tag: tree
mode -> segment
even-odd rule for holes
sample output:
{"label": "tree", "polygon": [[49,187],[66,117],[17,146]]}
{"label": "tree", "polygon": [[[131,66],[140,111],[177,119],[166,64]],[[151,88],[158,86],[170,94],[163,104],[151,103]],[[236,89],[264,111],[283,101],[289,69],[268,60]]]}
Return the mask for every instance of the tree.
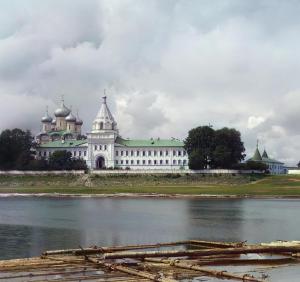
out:
{"label": "tree", "polygon": [[10,130],[8,129],[3,131],[0,135],[0,169],[25,169],[29,162],[33,159],[31,149],[33,138],[30,131],[24,131],[20,129],[16,128],[17,129]]}
{"label": "tree", "polygon": [[240,132],[235,129],[226,127],[215,131],[215,142],[214,140],[215,146],[211,163],[211,167],[216,168],[226,168],[228,169],[240,162],[244,159],[245,155],[244,153],[245,149],[242,140],[241,142],[241,137]]}
{"label": "tree", "polygon": [[226,128],[226,127],[215,131],[211,126],[200,126],[189,131],[188,136],[185,141],[185,149],[188,153],[189,157],[189,167],[192,169],[215,168],[231,168],[240,162],[245,157],[244,153],[245,149],[241,137],[240,132],[234,129]]}
{"label": "tree", "polygon": [[193,167],[193,169],[199,169],[208,168],[210,164],[210,160],[212,159],[212,155],[215,147],[215,133],[214,129],[210,126],[200,126],[189,131],[188,136],[184,142],[184,146],[189,156],[189,164],[190,168]]}
{"label": "tree", "polygon": [[193,169],[199,169],[208,168],[210,164],[210,160],[211,160],[215,145],[214,143],[215,139],[215,132],[211,126],[201,126],[194,128],[189,131],[188,136],[184,142],[184,147],[187,152],[189,156],[189,164],[190,168],[193,167]]}
{"label": "tree", "polygon": [[65,150],[61,151],[57,151],[53,152],[49,158],[49,164],[48,162],[49,169],[54,170],[85,170],[87,169],[86,162],[82,159],[73,159],[72,156],[71,152],[69,152]]}
{"label": "tree", "polygon": [[72,169],[72,153],[65,150],[61,150],[63,151],[57,151],[53,152],[49,158],[49,168],[55,170],[68,170]]}

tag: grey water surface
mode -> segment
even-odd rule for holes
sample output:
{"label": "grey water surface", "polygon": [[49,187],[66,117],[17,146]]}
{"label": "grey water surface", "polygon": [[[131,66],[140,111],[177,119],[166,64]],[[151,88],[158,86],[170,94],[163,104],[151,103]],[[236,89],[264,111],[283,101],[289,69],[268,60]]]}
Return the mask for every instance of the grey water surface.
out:
{"label": "grey water surface", "polygon": [[0,259],[26,257],[39,255],[44,250],[56,249],[75,248],[79,246],[135,244],[194,239],[230,241],[265,242],[276,240],[300,240],[300,200],[231,199],[226,200],[198,199],[152,199],[142,198],[136,199],[114,198],[48,198],[26,197],[9,197],[0,199]]}

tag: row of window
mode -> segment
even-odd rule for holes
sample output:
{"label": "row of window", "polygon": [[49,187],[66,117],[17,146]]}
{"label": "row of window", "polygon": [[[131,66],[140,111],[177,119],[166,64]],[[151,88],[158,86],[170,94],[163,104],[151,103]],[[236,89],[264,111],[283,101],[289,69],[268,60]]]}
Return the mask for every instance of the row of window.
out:
{"label": "row of window", "polygon": [[[82,156],[86,157],[87,153],[87,151],[80,151],[76,152],[78,151],[75,151],[71,152],[72,156],[75,157],[82,157]],[[39,151],[39,156],[42,157],[40,156],[46,157],[47,155],[47,151]],[[48,154],[49,157],[51,155],[51,151],[49,151]]]}
{"label": "row of window", "polygon": [[102,151],[102,150],[106,151],[107,149],[107,145],[94,145],[94,149],[95,151],[99,150]]}
{"label": "row of window", "polygon": [[[119,160],[121,161],[116,160],[115,163],[117,165],[154,165],[169,165],[169,160],[164,160],[166,161],[160,160],[147,160],[149,161],[143,160],[135,160],[137,161],[131,160]],[[175,165],[185,165],[187,164],[187,160],[173,160],[172,164]]]}
{"label": "row of window", "polygon": [[[167,150],[164,151],[160,150],[161,151],[156,150],[152,151],[151,150],[145,151],[147,150],[139,151],[132,151],[134,150],[128,151],[122,151],[124,150],[119,151],[117,149],[116,153],[116,156],[137,156],[167,156],[169,155],[169,151]],[[183,150],[173,150],[173,156],[186,156],[186,152]]]}

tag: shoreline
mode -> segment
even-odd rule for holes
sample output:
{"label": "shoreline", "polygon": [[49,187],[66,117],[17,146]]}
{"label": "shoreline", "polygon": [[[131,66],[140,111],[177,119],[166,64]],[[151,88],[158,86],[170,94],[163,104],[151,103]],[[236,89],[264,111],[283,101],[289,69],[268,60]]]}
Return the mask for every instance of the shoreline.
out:
{"label": "shoreline", "polygon": [[225,195],[203,194],[196,195],[184,194],[168,194],[146,193],[125,193],[103,194],[78,194],[56,193],[0,193],[0,198],[19,197],[49,198],[118,198],[133,199],[142,198],[165,199],[226,199],[293,199],[297,200],[300,199],[300,195]]}

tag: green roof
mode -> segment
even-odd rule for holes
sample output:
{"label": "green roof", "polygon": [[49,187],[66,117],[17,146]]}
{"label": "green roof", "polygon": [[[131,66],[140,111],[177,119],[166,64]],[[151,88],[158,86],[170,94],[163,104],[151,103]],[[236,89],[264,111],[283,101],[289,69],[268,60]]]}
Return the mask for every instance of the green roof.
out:
{"label": "green roof", "polygon": [[268,158],[263,157],[262,160],[263,162],[268,163],[272,163],[285,164],[281,162],[274,159]]}
{"label": "green roof", "polygon": [[262,158],[269,158],[267,153],[265,149],[262,155]]}
{"label": "green roof", "polygon": [[261,161],[262,159],[261,155],[257,147],[255,151],[255,152],[252,158],[250,159],[253,161]]}
{"label": "green roof", "polygon": [[116,140],[116,143],[123,146],[130,147],[183,147],[184,145],[185,144],[181,141],[177,139],[156,139],[140,140],[136,140],[124,139],[120,137],[119,136]]}
{"label": "green roof", "polygon": [[56,140],[58,141],[47,142],[49,143],[42,144],[38,147],[43,148],[62,148],[73,147],[77,147],[88,144],[86,140],[66,140],[63,142],[60,140]]}

